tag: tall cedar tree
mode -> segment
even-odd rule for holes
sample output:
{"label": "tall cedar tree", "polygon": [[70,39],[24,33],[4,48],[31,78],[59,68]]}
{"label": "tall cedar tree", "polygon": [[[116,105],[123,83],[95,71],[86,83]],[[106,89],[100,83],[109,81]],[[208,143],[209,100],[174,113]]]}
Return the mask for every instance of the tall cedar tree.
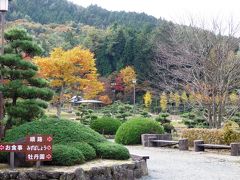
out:
{"label": "tall cedar tree", "polygon": [[44,115],[43,108],[47,108],[47,104],[45,101],[50,101],[54,93],[49,89],[47,88],[48,84],[46,80],[36,77],[38,70],[37,66],[30,62],[31,57],[41,54],[41,49],[38,45],[34,43],[32,39],[24,29],[9,29],[5,34],[5,39],[7,43],[5,47],[5,54],[0,57],[1,74],[2,76],[3,82],[0,86],[0,89],[3,93],[6,100],[5,108],[8,116],[6,125],[8,129],[14,125],[18,125],[23,123],[27,121],[31,121]]}

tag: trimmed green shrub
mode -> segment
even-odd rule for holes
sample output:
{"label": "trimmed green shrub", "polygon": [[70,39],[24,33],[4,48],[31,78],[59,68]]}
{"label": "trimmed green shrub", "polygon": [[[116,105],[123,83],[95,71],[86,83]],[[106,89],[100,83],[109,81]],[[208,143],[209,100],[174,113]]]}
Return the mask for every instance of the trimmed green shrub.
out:
{"label": "trimmed green shrub", "polygon": [[141,134],[148,134],[155,133],[160,134],[164,132],[164,130],[162,126],[157,122],[150,119],[141,118],[137,119],[133,119],[126,122],[121,125],[118,130],[115,137],[115,141],[118,143],[127,145],[132,144],[141,144]]}
{"label": "trimmed green shrub", "polygon": [[173,125],[169,123],[165,123],[160,125],[164,126],[163,127],[165,132],[169,133],[173,132],[171,131],[175,129]]}
{"label": "trimmed green shrub", "polygon": [[115,135],[117,130],[121,125],[121,121],[117,119],[114,119],[110,117],[104,117],[100,118],[94,121],[90,124],[90,127],[101,134],[111,135]]}
{"label": "trimmed green shrub", "polygon": [[168,133],[169,133],[173,132],[171,131],[174,130],[174,126],[170,124],[172,122],[168,119],[169,115],[168,113],[160,113],[159,115],[155,120],[159,122],[160,122],[160,124],[164,127],[164,131]]}
{"label": "trimmed green shrub", "polygon": [[94,148],[88,144],[87,143],[75,142],[74,143],[68,144],[68,145],[77,149],[81,151],[84,156],[84,158],[86,161],[91,160],[96,158],[96,152]]}
{"label": "trimmed green shrub", "polygon": [[79,150],[77,148],[65,145],[54,145],[53,148],[53,158],[51,162],[48,162],[51,164],[63,166],[65,165],[70,166],[76,164],[80,164],[84,163],[84,157],[83,153]]}
{"label": "trimmed green shrub", "polygon": [[208,128],[208,123],[204,117],[202,116],[201,112],[187,112],[189,113],[185,113],[180,116],[183,118],[183,123],[189,128]]}
{"label": "trimmed green shrub", "polygon": [[54,139],[53,142],[55,144],[65,144],[73,142],[86,142],[91,145],[96,143],[99,142],[103,142],[107,140],[102,136],[90,128],[85,126],[80,123],[62,119],[61,120],[57,119],[42,119],[40,120],[39,120],[24,124],[20,126],[14,128],[7,131],[6,134],[4,141],[7,142],[13,142],[27,135],[36,134],[52,134]]}
{"label": "trimmed green shrub", "polygon": [[130,158],[130,157],[128,149],[124,147],[121,145],[109,142],[103,142],[105,143],[100,143],[96,144],[95,149],[96,147],[97,155],[100,157],[104,159],[108,159],[125,160]]}

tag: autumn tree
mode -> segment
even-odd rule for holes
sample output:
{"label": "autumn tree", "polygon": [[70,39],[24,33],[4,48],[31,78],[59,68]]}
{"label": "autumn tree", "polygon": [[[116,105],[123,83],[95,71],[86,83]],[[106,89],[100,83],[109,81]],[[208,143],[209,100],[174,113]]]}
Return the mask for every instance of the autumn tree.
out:
{"label": "autumn tree", "polygon": [[233,105],[237,105],[237,104],[239,100],[239,96],[234,92],[233,92],[229,95],[230,101]]}
{"label": "autumn tree", "polygon": [[181,100],[183,104],[184,108],[184,112],[186,108],[186,106],[189,100],[187,95],[185,91],[183,91],[181,95]]}
{"label": "autumn tree", "polygon": [[99,97],[99,100],[103,102],[103,104],[108,105],[112,103],[112,101],[109,97],[108,95],[103,95]]}
{"label": "autumn tree", "polygon": [[167,111],[167,107],[168,101],[167,96],[165,92],[163,92],[160,97],[160,103],[161,111],[166,112]]}
{"label": "autumn tree", "polygon": [[57,48],[52,51],[49,57],[43,57],[45,58],[37,57],[35,58],[35,62],[40,68],[40,75],[46,78],[50,81],[50,85],[54,88],[57,93],[56,103],[57,111],[57,115],[60,119],[61,113],[61,108],[64,104],[64,100],[63,98],[65,93],[70,90],[74,93],[78,93],[80,92],[83,97],[87,99],[96,97],[98,94],[104,90],[103,84],[98,80],[98,76],[97,71],[95,64],[94,54],[87,50],[80,47],[75,47],[75,48],[65,51],[61,48]]}
{"label": "autumn tree", "polygon": [[31,58],[35,55],[39,55],[41,53],[41,49],[34,41],[33,43],[32,37],[28,35],[27,31],[23,29],[9,29],[5,34],[5,39],[7,43],[5,47],[5,54],[0,57],[1,74],[4,83],[0,85],[0,89],[3,93],[6,101],[5,107],[8,117],[6,125],[8,129],[14,125],[18,125],[23,123],[27,121],[30,121],[43,116],[44,112],[43,108],[47,108],[48,104],[44,101],[50,101],[54,93],[48,88],[48,83],[46,80],[37,77],[38,67],[31,62]]}
{"label": "autumn tree", "polygon": [[175,92],[174,95],[174,101],[176,109],[178,109],[180,104],[181,98],[180,100],[180,96],[178,92]]}
{"label": "autumn tree", "polygon": [[133,67],[129,66],[125,67],[124,69],[120,70],[120,73],[119,73],[122,78],[126,88],[128,89],[133,87],[133,81],[136,80],[136,73]]}
{"label": "autumn tree", "polygon": [[220,128],[222,123],[231,116],[232,110],[227,107],[229,103],[229,93],[239,88],[240,80],[240,75],[239,71],[240,67],[240,58],[237,52],[239,44],[239,39],[234,38],[238,30],[233,22],[229,22],[228,27],[224,27],[221,22],[213,20],[211,25],[208,25],[208,30],[204,30],[204,22],[202,27],[192,21],[190,26],[181,26],[177,25],[169,26],[167,30],[168,34],[167,41],[158,41],[157,46],[155,62],[153,64],[155,77],[159,86],[169,89],[174,89],[181,88],[186,90],[189,94],[196,95],[194,98],[197,102],[194,104],[205,110],[204,115],[211,128]]}
{"label": "autumn tree", "polygon": [[149,109],[152,103],[152,95],[150,91],[147,91],[144,96],[143,98],[144,100],[144,104],[147,109]]}

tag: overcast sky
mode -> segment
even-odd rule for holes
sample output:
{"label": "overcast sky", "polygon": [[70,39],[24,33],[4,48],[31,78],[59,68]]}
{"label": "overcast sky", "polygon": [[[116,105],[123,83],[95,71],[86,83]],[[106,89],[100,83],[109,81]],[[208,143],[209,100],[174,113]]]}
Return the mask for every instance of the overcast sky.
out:
{"label": "overcast sky", "polygon": [[191,16],[198,16],[202,18],[208,19],[212,19],[217,17],[222,19],[226,19],[234,16],[234,21],[240,21],[240,0],[69,0],[75,3],[86,7],[92,4],[96,4],[106,9],[119,11],[120,10],[140,12],[144,12],[150,15],[152,15],[158,18],[163,17],[164,19],[171,20],[175,22],[181,21],[182,17]]}

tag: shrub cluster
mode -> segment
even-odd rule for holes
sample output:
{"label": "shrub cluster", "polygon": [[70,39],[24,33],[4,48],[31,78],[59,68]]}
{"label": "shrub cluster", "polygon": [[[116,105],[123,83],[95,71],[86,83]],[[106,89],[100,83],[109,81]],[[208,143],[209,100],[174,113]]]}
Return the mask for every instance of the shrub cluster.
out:
{"label": "shrub cluster", "polygon": [[238,112],[234,114],[235,115],[231,117],[231,121],[233,121],[239,124],[237,125],[240,125],[240,112]]}
{"label": "shrub cluster", "polygon": [[[4,140],[6,142],[14,142],[23,137],[27,135],[36,134],[53,134],[53,160],[50,164],[57,165],[69,165],[80,164],[86,161],[96,158],[96,157],[116,159],[127,159],[129,156],[129,152],[122,145],[118,145],[113,143],[109,143],[104,137],[90,128],[80,123],[67,120],[51,119],[43,119],[24,124],[7,131],[6,136]],[[6,161],[6,154],[5,154],[0,154],[0,160]]]}
{"label": "shrub cluster", "polygon": [[83,156],[84,156],[84,160],[88,161],[89,160],[95,159],[96,157],[96,151],[93,147],[88,144],[84,142],[73,142],[75,143],[71,143],[67,145],[75,148],[82,152]]}
{"label": "shrub cluster", "polygon": [[164,127],[164,131],[168,133],[169,133],[173,132],[171,131],[174,130],[174,126],[172,124],[171,126],[171,121],[168,119],[169,115],[168,113],[160,113],[159,115],[155,120],[159,122],[160,122],[160,124]]}
{"label": "shrub cluster", "polygon": [[92,121],[92,124],[91,122],[90,127],[101,134],[111,135],[115,135],[116,133],[116,132],[121,125],[121,121],[117,119],[114,119],[110,117],[103,117],[101,118],[100,118],[96,120]]}
{"label": "shrub cluster", "polygon": [[115,137],[115,141],[118,143],[127,145],[132,144],[141,144],[141,134],[148,134],[155,133],[160,134],[164,132],[164,130],[162,126],[157,122],[153,120],[149,119],[141,118],[137,118],[139,119],[133,119],[126,122],[121,125],[118,130]]}
{"label": "shrub cluster", "polygon": [[240,140],[240,134],[239,127],[237,127],[235,126],[237,125],[232,122],[227,122],[223,128],[221,129],[202,129],[198,128],[190,129],[186,129],[182,131],[182,136],[183,138],[187,138],[189,140],[189,144],[192,145],[194,140],[202,140],[206,143],[213,144],[229,144],[233,142],[239,142]]}
{"label": "shrub cluster", "polygon": [[64,165],[69,166],[76,164],[81,164],[83,163],[85,159],[83,154],[82,151],[72,146],[62,145],[61,145],[58,144],[53,146],[53,158],[51,162],[48,163],[50,164],[62,166]]}
{"label": "shrub cluster", "polygon": [[200,113],[201,112],[196,113],[192,112],[186,112],[188,113],[184,113],[180,116],[183,118],[183,123],[189,128],[207,128],[209,126],[207,121],[205,119]]}
{"label": "shrub cluster", "polygon": [[120,159],[125,160],[130,158],[129,152],[127,148],[126,148],[121,145],[109,142],[104,142],[106,143],[99,143],[95,146],[98,156],[105,159]]}

